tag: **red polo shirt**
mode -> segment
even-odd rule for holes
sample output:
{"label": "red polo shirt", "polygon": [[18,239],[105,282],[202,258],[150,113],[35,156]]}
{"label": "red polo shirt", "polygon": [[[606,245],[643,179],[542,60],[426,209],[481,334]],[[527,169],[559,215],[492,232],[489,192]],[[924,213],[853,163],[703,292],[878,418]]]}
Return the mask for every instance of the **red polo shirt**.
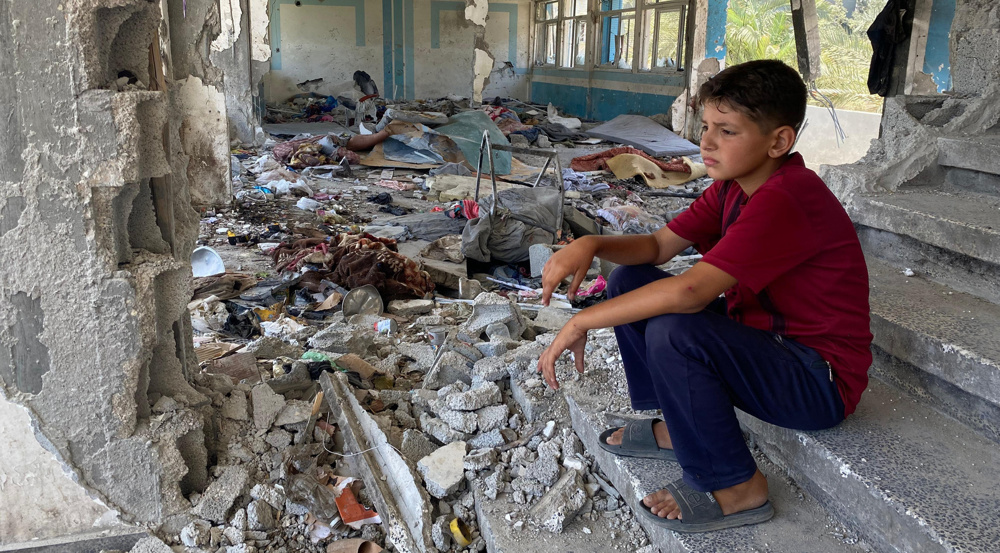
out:
{"label": "red polo shirt", "polygon": [[867,268],[853,224],[837,198],[813,171],[805,167],[801,155],[796,152],[749,198],[735,181],[716,181],[685,211],[667,225],[674,233],[693,242],[705,261],[737,279],[738,283],[725,293],[729,317],[741,323],[792,338],[818,352],[832,367],[847,415],[853,412],[868,381],[867,371],[872,362],[869,311],[869,288]]}

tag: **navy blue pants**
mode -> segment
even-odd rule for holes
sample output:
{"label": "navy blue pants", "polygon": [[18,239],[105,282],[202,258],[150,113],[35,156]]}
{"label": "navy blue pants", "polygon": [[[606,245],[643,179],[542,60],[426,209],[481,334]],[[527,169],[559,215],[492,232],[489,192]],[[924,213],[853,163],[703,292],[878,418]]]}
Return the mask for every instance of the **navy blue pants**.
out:
{"label": "navy blue pants", "polygon": [[[720,298],[703,311],[691,314],[669,314],[615,327],[629,388],[633,408],[642,410],[661,409],[687,484],[700,491],[707,492],[729,487],[749,480],[757,468],[742,434],[734,407],[769,423],[788,428],[814,430],[835,426],[844,419],[844,406],[828,365],[817,352],[788,338],[738,323],[725,315],[724,300]],[[608,288],[610,298],[672,275],[648,265],[618,267],[611,275]]]}

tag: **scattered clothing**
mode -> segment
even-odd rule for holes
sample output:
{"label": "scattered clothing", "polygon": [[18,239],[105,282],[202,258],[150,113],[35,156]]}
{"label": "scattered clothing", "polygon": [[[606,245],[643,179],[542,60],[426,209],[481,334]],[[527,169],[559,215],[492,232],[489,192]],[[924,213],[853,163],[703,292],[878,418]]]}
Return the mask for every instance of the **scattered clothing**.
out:
{"label": "scattered clothing", "polygon": [[683,172],[690,172],[690,168],[680,158],[675,158],[667,162],[656,159],[642,151],[628,146],[623,146],[575,158],[571,162],[571,168],[576,171],[587,171],[610,170],[607,164],[607,160],[622,154],[632,154],[641,156],[651,161],[664,171]]}

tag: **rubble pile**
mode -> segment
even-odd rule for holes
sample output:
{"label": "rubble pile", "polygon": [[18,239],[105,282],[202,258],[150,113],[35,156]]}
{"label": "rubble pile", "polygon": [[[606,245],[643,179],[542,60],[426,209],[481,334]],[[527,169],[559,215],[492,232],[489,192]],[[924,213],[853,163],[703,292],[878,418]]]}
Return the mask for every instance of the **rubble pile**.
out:
{"label": "rubble pile", "polygon": [[[335,135],[283,135],[258,148],[233,150],[234,207],[204,213],[199,241],[208,269],[196,272],[190,309],[200,370],[194,387],[211,400],[214,411],[207,488],[187,495],[192,507],[158,530],[163,546],[218,553],[394,550],[485,551],[485,532],[503,526],[529,540],[534,533],[561,533],[571,526],[611,534],[616,548],[632,551],[653,550],[635,518],[572,430],[567,403],[535,373],[539,355],[576,310],[603,300],[610,265],[595,262],[574,301],[557,294],[549,307],[540,305],[540,268],[559,246],[588,233],[650,232],[659,228],[709,185],[689,158],[659,158],[629,147],[607,148],[586,134],[589,123],[559,116],[557,111],[515,102],[498,102],[473,110],[454,99],[394,106],[389,140],[359,154],[336,146]],[[562,184],[562,227],[543,235],[522,224],[519,260],[475,263],[469,259],[468,227],[494,210],[490,172],[484,172],[481,198],[475,201],[477,157],[472,155],[482,134],[496,132],[516,145],[558,145],[556,153],[577,147],[562,173],[539,169],[537,152],[517,152],[506,162],[494,159],[501,218],[524,213],[505,191]],[[611,408],[630,412],[613,332],[599,330],[588,343],[587,382],[618,398]],[[311,94],[292,99],[310,119],[356,122],[383,108],[378,98],[350,103]],[[405,147],[441,159],[425,165],[390,160]],[[619,179],[616,164],[641,163],[655,166]],[[557,363],[563,382],[579,379],[567,355]],[[161,397],[152,408],[162,418],[172,417],[171,397]],[[654,181],[676,179],[668,190],[657,190]],[[689,265],[699,256],[678,258]]]}

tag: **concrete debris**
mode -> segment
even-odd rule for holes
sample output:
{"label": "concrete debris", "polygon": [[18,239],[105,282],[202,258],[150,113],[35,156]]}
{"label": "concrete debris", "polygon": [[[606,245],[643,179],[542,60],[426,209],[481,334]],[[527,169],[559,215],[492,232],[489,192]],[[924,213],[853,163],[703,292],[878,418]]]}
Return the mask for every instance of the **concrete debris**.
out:
{"label": "concrete debris", "polygon": [[301,400],[288,400],[276,417],[273,424],[276,426],[286,426],[304,423],[309,419],[312,407],[312,402]]}
{"label": "concrete debris", "polygon": [[483,292],[482,284],[478,279],[459,278],[459,297],[463,299],[467,299],[471,300],[474,299]]}
{"label": "concrete debris", "polygon": [[256,385],[252,390],[251,397],[253,408],[253,417],[254,423],[259,431],[265,431],[270,428],[277,416],[285,406],[285,397],[274,392],[270,385],[264,383]]}
{"label": "concrete debris", "polygon": [[218,523],[226,521],[229,512],[238,497],[246,492],[249,481],[249,475],[246,469],[240,466],[229,466],[224,469],[222,476],[210,484],[203,494],[197,506],[193,509],[192,513],[201,518]]}
{"label": "concrete debris", "polygon": [[194,520],[182,529],[180,536],[181,541],[185,546],[192,547],[206,547],[210,545],[211,541],[211,535],[212,525],[208,521],[202,520]]}
{"label": "concrete debris", "polygon": [[542,308],[538,311],[537,315],[533,322],[533,325],[544,332],[553,331],[559,331],[574,316],[566,310],[548,306]]}
{"label": "concrete debris", "polygon": [[234,390],[230,396],[225,399],[220,410],[221,415],[226,418],[238,421],[245,421],[249,420],[249,415],[248,402],[246,394],[240,390]]}
{"label": "concrete debris", "polygon": [[420,460],[417,464],[418,470],[423,477],[428,491],[431,495],[437,498],[444,498],[455,492],[464,480],[464,462],[467,445],[464,441],[456,441],[438,449],[434,452]]}
{"label": "concrete debris", "polygon": [[308,341],[309,346],[314,349],[342,354],[353,353],[363,357],[374,342],[373,332],[368,332],[348,326],[333,324],[311,337]]}
{"label": "concrete debris", "polygon": [[268,531],[273,529],[276,524],[276,514],[272,506],[264,500],[255,500],[248,503],[246,510],[249,530],[264,531]]}
{"label": "concrete debris", "polygon": [[554,533],[561,533],[568,523],[572,521],[587,499],[587,494],[584,488],[584,483],[579,472],[575,471],[569,471],[560,478],[537,504],[530,509],[530,515],[540,527]]}
{"label": "concrete debris", "polygon": [[471,385],[471,366],[473,362],[463,355],[455,351],[448,350],[443,353],[437,363],[427,374],[424,379],[423,387],[428,389],[435,390],[454,382],[461,381]]}
{"label": "concrete debris", "polygon": [[463,330],[473,336],[479,336],[490,324],[501,323],[507,326],[511,337],[520,337],[525,329],[525,321],[520,309],[515,303],[504,297],[491,292],[483,292],[476,297],[472,316],[468,320],[463,326]]}
{"label": "concrete debris", "polygon": [[424,300],[395,300],[390,302],[387,306],[387,311],[392,314],[409,318],[419,315],[423,315],[428,313],[433,309],[435,304],[433,300]]}
{"label": "concrete debris", "polygon": [[130,549],[129,553],[174,553],[173,550],[169,546],[159,539],[155,537],[146,537],[141,539]]}
{"label": "concrete debris", "polygon": [[305,353],[305,349],[298,345],[290,344],[274,336],[264,336],[252,341],[245,346],[244,351],[252,354],[258,359],[274,359],[280,357],[287,357],[293,359],[298,359]]}
{"label": "concrete debris", "polygon": [[492,381],[488,381],[478,387],[475,387],[467,391],[447,395],[445,402],[449,409],[461,411],[475,411],[491,405],[495,405],[501,402],[502,398],[500,390],[496,383]]}

